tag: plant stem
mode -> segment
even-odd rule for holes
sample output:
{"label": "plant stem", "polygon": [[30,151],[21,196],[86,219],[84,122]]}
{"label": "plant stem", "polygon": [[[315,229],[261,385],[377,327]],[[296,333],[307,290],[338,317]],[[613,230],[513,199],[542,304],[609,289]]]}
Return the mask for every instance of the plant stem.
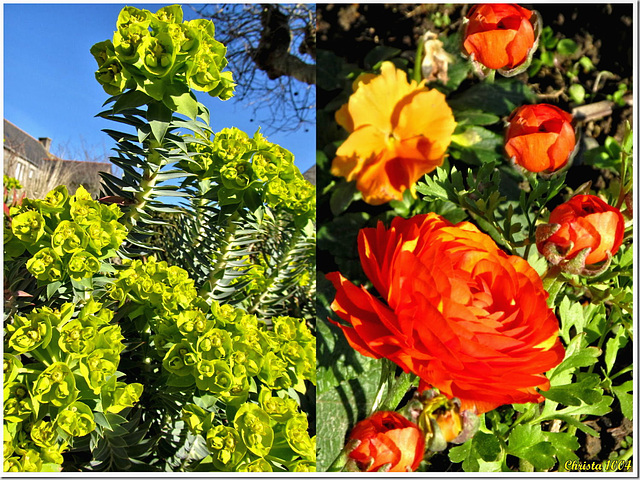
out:
{"label": "plant stem", "polygon": [[289,240],[288,245],[285,250],[283,247],[284,254],[271,273],[269,278],[265,285],[264,289],[258,298],[254,301],[252,306],[247,311],[254,314],[271,292],[271,289],[274,284],[277,286],[281,271],[286,271],[286,269],[291,263],[292,259],[292,253],[297,245],[298,241],[302,235],[302,230],[296,230]]}
{"label": "plant stem", "polygon": [[[123,217],[123,223],[129,231],[140,217],[140,213],[144,208],[150,199],[148,195],[152,192],[157,180],[157,176],[160,166],[149,162],[149,158],[156,154],[155,149],[162,145],[154,139],[149,142],[149,153],[143,171],[140,183],[140,191],[135,194],[135,202],[128,210]],[[157,167],[154,173],[151,171],[153,166]]]}
{"label": "plant stem", "polygon": [[620,208],[624,202],[625,197],[626,193],[625,184],[626,179],[627,161],[629,155],[625,151],[621,151],[621,167],[620,186],[620,190],[616,204],[616,208],[620,209]]}
{"label": "plant stem", "polygon": [[421,38],[419,38],[416,52],[415,59],[413,75],[413,79],[418,83],[422,80],[422,73],[421,68],[423,53],[424,43]]}
{"label": "plant stem", "polygon": [[[236,211],[228,218],[224,237],[220,243],[222,246],[220,254],[215,264],[215,267],[210,271],[208,281],[201,288],[199,294],[201,296],[208,296],[209,300],[213,298],[213,293],[216,283],[216,277],[221,271],[225,269],[229,259],[228,257],[231,251],[231,244],[237,229],[235,222],[239,217],[239,213]],[[205,290],[207,284],[210,289],[207,293]]]}

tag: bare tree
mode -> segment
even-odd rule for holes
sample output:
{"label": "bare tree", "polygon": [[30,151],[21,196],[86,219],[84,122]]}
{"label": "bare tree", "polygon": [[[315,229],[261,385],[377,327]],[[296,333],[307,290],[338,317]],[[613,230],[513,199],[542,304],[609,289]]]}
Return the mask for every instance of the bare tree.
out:
{"label": "bare tree", "polygon": [[[98,147],[89,145],[84,138],[80,137],[75,145],[68,141],[62,143],[58,142],[52,152],[54,155],[54,159],[45,163],[60,163],[58,169],[64,170],[69,174],[69,178],[64,182],[69,189],[70,193],[74,193],[80,184],[95,197],[100,195],[102,184],[101,178],[99,172],[115,173],[114,172],[114,167],[109,161],[109,155],[106,146]],[[53,168],[50,164],[48,168]],[[115,172],[117,176],[119,172]]]}
{"label": "bare tree", "polygon": [[214,22],[216,29],[216,39],[227,45],[227,57],[237,83],[236,98],[252,107],[257,121],[268,125],[274,129],[289,131],[307,127],[315,121],[316,98],[315,94],[316,72],[316,15],[315,4],[217,4],[192,7],[197,14]]}

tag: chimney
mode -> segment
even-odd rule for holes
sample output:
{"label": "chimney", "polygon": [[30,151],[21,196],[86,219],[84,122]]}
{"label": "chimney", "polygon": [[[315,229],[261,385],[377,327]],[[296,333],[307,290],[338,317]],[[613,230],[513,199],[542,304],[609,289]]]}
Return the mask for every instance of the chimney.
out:
{"label": "chimney", "polygon": [[45,137],[40,137],[38,140],[41,142],[47,152],[49,152],[52,140],[51,138]]}

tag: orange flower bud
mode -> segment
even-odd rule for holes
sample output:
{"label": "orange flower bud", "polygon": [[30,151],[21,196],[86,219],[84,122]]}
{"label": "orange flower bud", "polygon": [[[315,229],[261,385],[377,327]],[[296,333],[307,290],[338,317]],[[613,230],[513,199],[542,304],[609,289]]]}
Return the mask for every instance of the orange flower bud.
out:
{"label": "orange flower bud", "polygon": [[436,417],[436,422],[441,431],[446,442],[450,442],[460,434],[462,430],[462,420],[457,407],[444,412]]}
{"label": "orange flower bud", "polygon": [[514,159],[515,163],[531,172],[553,172],[563,167],[568,161],[575,147],[575,133],[571,124],[572,116],[568,113],[552,105],[544,104],[521,106],[511,114],[505,137],[505,149],[508,156]]}
{"label": "orange flower bud", "polygon": [[386,471],[397,472],[415,471],[424,456],[425,448],[425,436],[418,426],[396,412],[380,411],[357,423],[350,434],[350,440],[358,445],[348,455],[349,460],[355,462],[359,470],[370,472],[382,469]]}
{"label": "orange flower bud", "polygon": [[528,10],[517,5],[503,4],[480,4],[471,8],[466,18],[462,49],[475,62],[489,69],[498,70],[505,76],[512,76],[528,66],[531,56],[537,47],[537,40],[540,29],[540,23],[536,12]]}
{"label": "orange flower bud", "polygon": [[624,219],[619,209],[612,207],[594,195],[576,195],[567,202],[558,206],[550,213],[549,224],[539,226],[536,232],[536,241],[539,252],[545,256],[552,264],[566,265],[573,259],[579,258],[581,265],[569,265],[571,273],[580,273],[579,268],[606,260],[615,254],[622,243],[624,234]]}

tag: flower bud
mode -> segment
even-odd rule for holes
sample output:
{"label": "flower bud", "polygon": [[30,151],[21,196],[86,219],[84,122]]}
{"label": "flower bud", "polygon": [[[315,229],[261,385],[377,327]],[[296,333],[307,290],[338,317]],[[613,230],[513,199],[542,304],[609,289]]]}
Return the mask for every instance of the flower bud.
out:
{"label": "flower bud", "polygon": [[559,265],[565,270],[575,274],[599,274],[603,269],[586,270],[584,265],[590,265],[607,260],[603,268],[608,267],[608,261],[618,250],[623,241],[624,231],[624,219],[619,209],[610,206],[599,198],[593,195],[576,195],[567,202],[556,207],[550,214],[549,223],[538,226],[536,233],[536,242],[539,252],[546,257],[549,262],[555,265]]}
{"label": "flower bud", "polygon": [[531,58],[537,47],[538,39],[541,28],[541,22],[537,12],[528,10],[517,5],[499,4],[480,4],[471,8],[465,19],[462,48],[463,54],[470,56],[476,68],[480,72],[487,69],[498,70],[503,76],[512,76],[522,72],[530,64]]}
{"label": "flower bud", "polygon": [[356,424],[350,434],[350,439],[356,446],[348,455],[348,463],[362,471],[368,472],[381,470],[395,472],[415,471],[424,456],[425,448],[425,436],[418,426],[396,412],[381,411],[375,413],[370,417]]}
{"label": "flower bud", "polygon": [[566,165],[576,145],[574,129],[571,124],[573,116],[555,106],[546,104],[524,105],[514,111],[509,118],[509,124],[505,136],[505,150],[508,156],[514,160],[516,164],[531,172],[555,172]]}

